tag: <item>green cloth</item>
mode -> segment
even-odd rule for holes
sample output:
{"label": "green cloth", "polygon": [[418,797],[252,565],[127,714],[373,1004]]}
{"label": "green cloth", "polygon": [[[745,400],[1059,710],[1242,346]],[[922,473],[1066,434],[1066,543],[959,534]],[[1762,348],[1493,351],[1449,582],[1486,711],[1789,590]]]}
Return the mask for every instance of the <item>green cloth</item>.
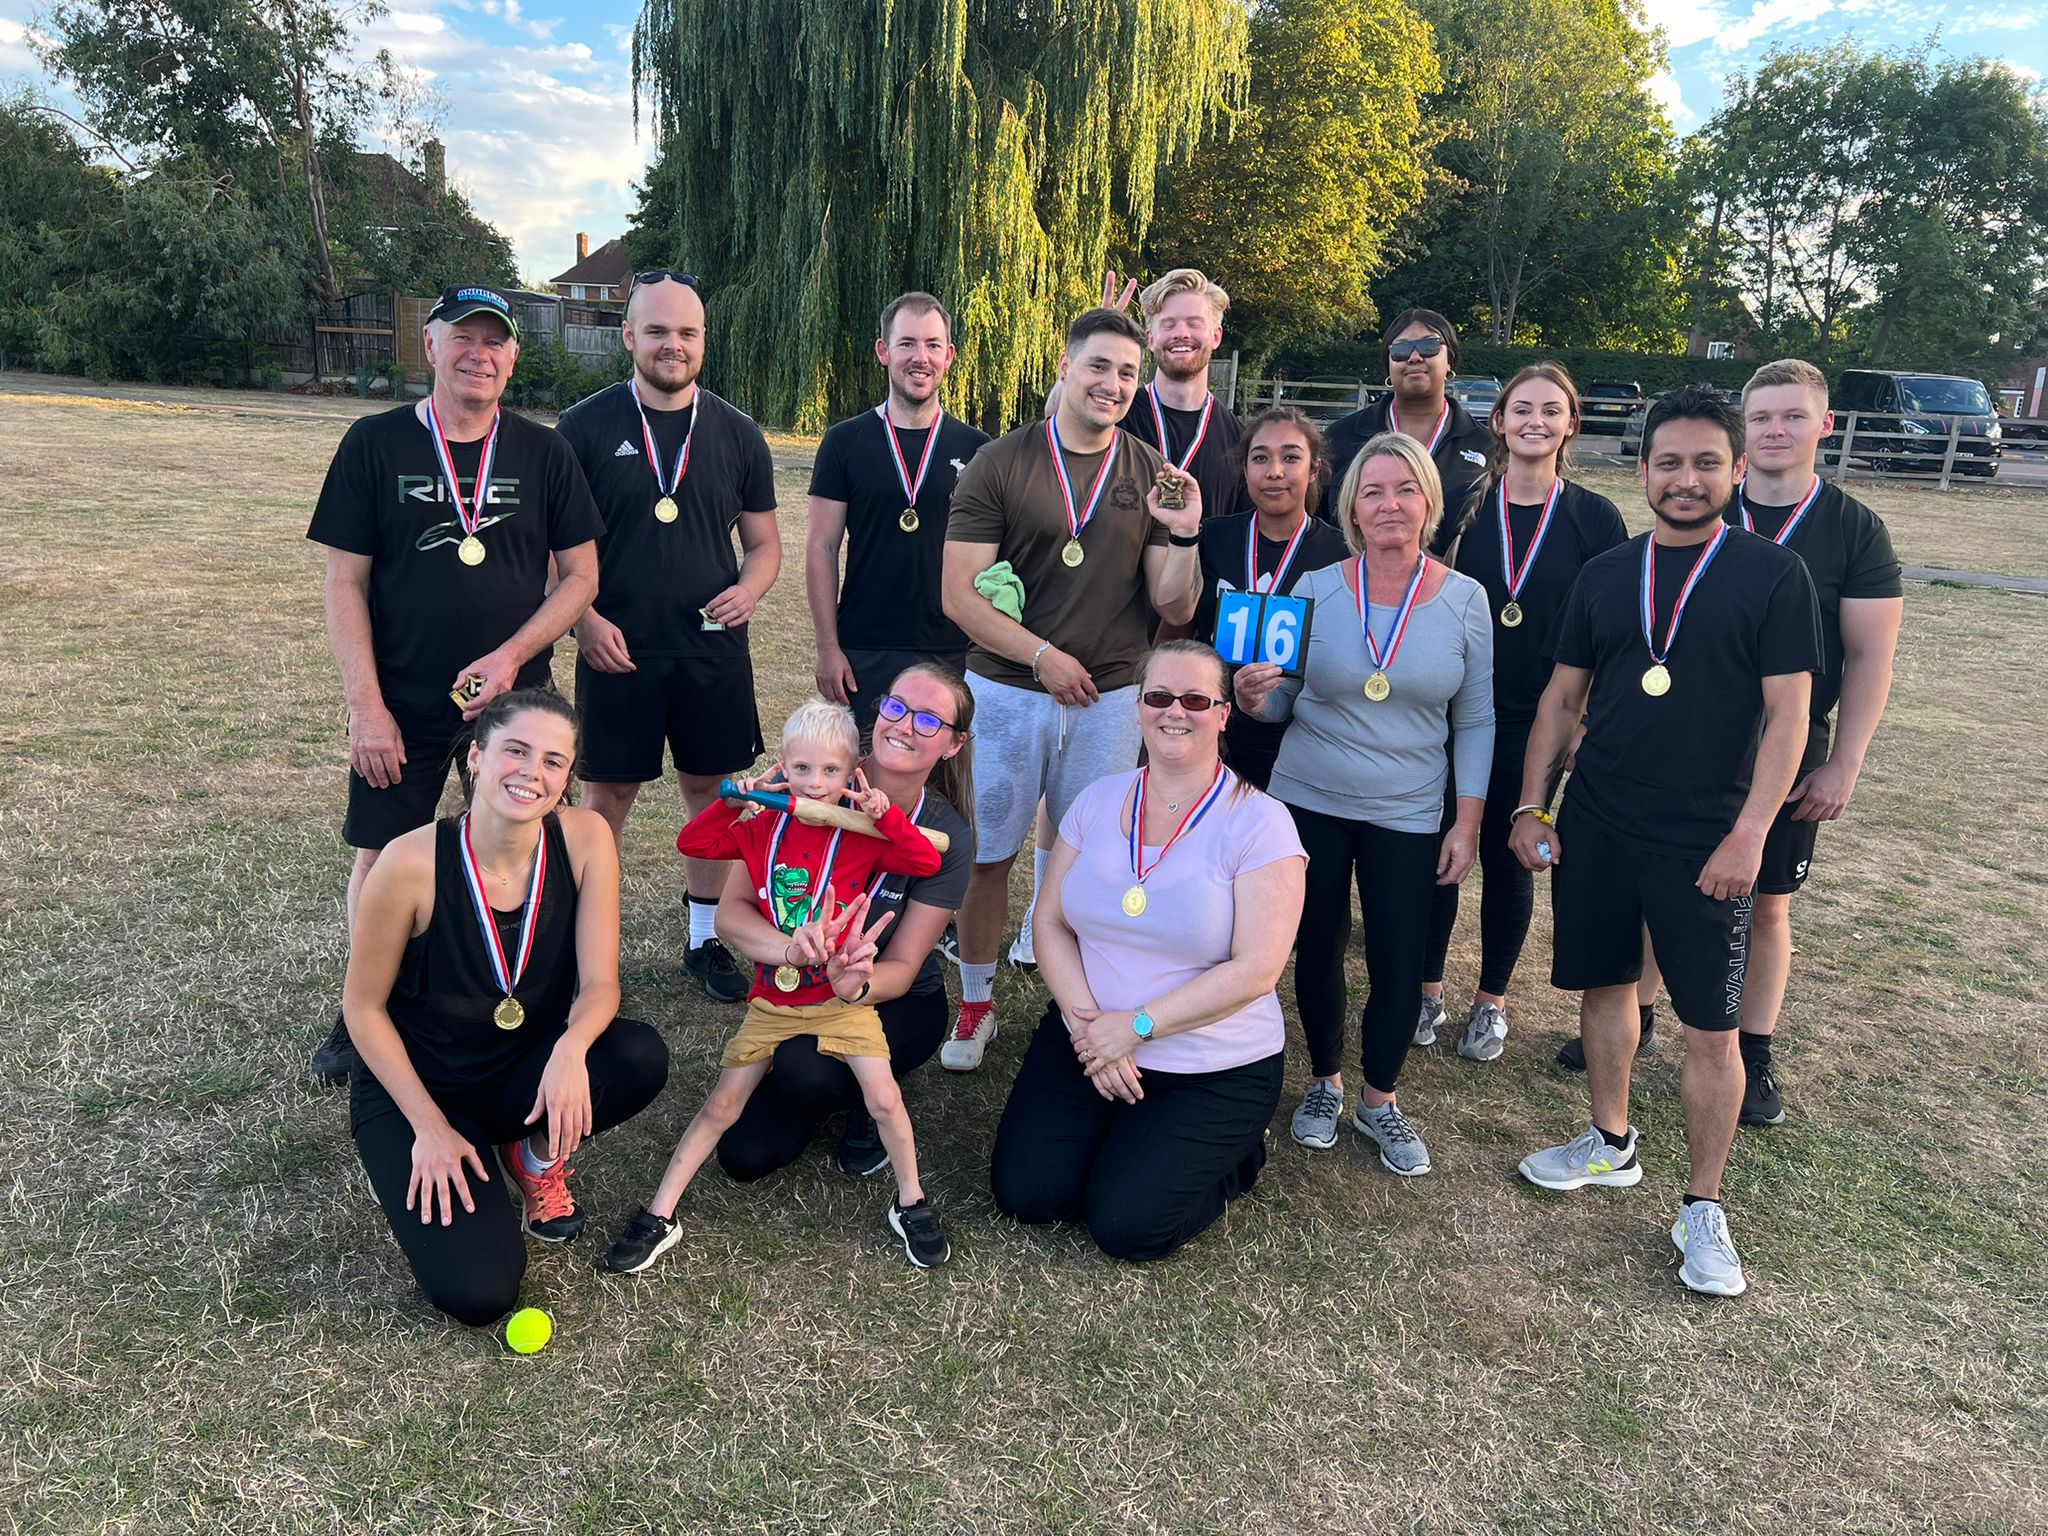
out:
{"label": "green cloth", "polygon": [[1021,624],[1025,601],[1025,590],[1021,579],[1015,574],[1009,561],[1003,560],[979,573],[974,580],[975,589],[987,599],[998,612]]}

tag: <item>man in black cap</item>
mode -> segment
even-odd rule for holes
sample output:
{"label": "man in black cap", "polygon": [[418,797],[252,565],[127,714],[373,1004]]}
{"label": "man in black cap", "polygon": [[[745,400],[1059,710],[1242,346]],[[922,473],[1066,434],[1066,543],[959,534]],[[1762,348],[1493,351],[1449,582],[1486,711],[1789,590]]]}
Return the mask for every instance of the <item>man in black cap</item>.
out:
{"label": "man in black cap", "polygon": [[[357,850],[346,897],[351,928],[363,880],[388,841],[434,819],[459,732],[495,696],[516,687],[550,684],[551,644],[572,626],[597,594],[599,513],[573,454],[554,431],[499,409],[519,351],[517,322],[507,297],[487,286],[461,285],[446,288],[427,316],[423,343],[434,381],[428,398],[355,421],[336,449],[307,536],[328,548],[323,606],[347,704],[351,775],[343,837]],[[314,1077],[330,1084],[345,1079],[355,1055],[340,1017],[312,1061]]]}

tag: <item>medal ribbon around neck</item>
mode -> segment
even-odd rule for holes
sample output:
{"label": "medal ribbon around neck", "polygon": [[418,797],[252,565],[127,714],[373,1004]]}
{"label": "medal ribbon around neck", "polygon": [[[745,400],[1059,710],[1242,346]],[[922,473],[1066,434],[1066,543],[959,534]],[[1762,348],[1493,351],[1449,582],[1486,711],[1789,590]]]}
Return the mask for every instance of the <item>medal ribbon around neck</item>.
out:
{"label": "medal ribbon around neck", "polygon": [[[867,894],[871,903],[883,885],[891,876],[889,872],[884,872],[877,875],[868,890]],[[926,796],[925,790],[921,790],[917,803],[909,814],[909,819],[913,826],[917,825],[925,804]]]}
{"label": "medal ribbon around neck", "polygon": [[1661,651],[1657,648],[1654,637],[1655,609],[1655,537],[1646,538],[1642,577],[1640,582],[1642,631],[1653,662],[1662,666],[1671,651],[1689,598],[1720,550],[1730,532],[1729,525],[1722,523],[1695,562],[1678,596]]}
{"label": "medal ribbon around neck", "polygon": [[1503,477],[1498,494],[1498,511],[1503,553],[1503,568],[1510,600],[1517,600],[1546,535],[1560,497],[1563,483],[1561,478],[1555,478],[1530,544],[1518,568],[1514,556],[1506,481]]}
{"label": "medal ribbon around neck", "polygon": [[890,417],[887,400],[880,408],[891,456],[904,491],[906,508],[915,508],[930,465],[945,417],[943,406],[932,424],[914,481],[909,471],[907,461],[900,448],[894,424]]}
{"label": "medal ribbon around neck", "polygon": [[[1781,546],[1785,546],[1820,494],[1823,483],[1817,474],[1810,489],[1796,506],[1780,530],[1773,538],[1773,542]],[[1744,496],[1745,480],[1737,484],[1737,504],[1742,529],[1754,533],[1754,524]]]}
{"label": "medal ribbon around neck", "polygon": [[1196,433],[1185,454],[1177,458],[1172,452],[1166,421],[1155,384],[1147,385],[1147,392],[1159,437],[1160,452],[1177,468],[1185,472],[1199,450],[1209,429],[1215,403],[1214,393],[1206,395]]}
{"label": "medal ribbon around neck", "polygon": [[636,377],[627,381],[642,427],[648,462],[662,497],[673,498],[687,472],[695,429],[700,413],[694,400],[691,409],[691,419],[672,474],[665,473],[647,415],[639,394]]}
{"label": "medal ribbon around neck", "polygon": [[536,933],[540,895],[544,884],[547,859],[547,838],[544,831],[536,847],[533,870],[522,917],[516,956],[508,960],[494,915],[484,891],[480,869],[470,837],[470,818],[466,812],[460,821],[464,876],[484,935],[486,952],[497,984],[507,998],[512,997],[528,964]]}
{"label": "medal ribbon around neck", "polygon": [[[766,883],[757,893],[773,925],[782,933],[794,931],[782,928],[775,911],[773,889],[776,856],[785,833],[793,818],[789,812],[779,812],[777,823],[771,835],[767,853]],[[821,916],[818,906],[829,883],[844,832],[844,828],[834,828],[815,886],[807,894],[812,898],[812,916]]]}
{"label": "medal ribbon around neck", "polygon": [[1054,418],[1048,417],[1045,424],[1053,464],[1060,487],[1071,540],[1076,541],[1095,513],[1120,449],[1120,436],[1113,430],[1110,444],[1099,467],[1084,508],[1077,515],[1072,484],[1063,461],[1063,449]]}
{"label": "medal ribbon around neck", "polygon": [[1358,561],[1356,598],[1360,623],[1370,658],[1376,670],[1382,674],[1390,670],[1403,641],[1427,566],[1427,556],[1419,556],[1415,573],[1409,583],[1390,632],[1387,648],[1383,655],[1372,635],[1370,627],[1365,558],[1361,555]]}
{"label": "medal ribbon around neck", "polygon": [[[1447,397],[1437,422],[1425,446],[1425,451],[1433,455],[1436,448],[1447,427],[1451,413],[1451,403]],[[1398,413],[1394,403],[1390,398],[1388,406],[1388,417],[1390,428],[1399,432]]]}
{"label": "medal ribbon around neck", "polygon": [[1134,878],[1139,888],[1156,871],[1171,848],[1203,818],[1227,786],[1230,775],[1219,761],[1210,785],[1201,798],[1189,810],[1148,867],[1144,861],[1142,836],[1149,780],[1149,767],[1139,771],[1129,839],[1129,857]]}
{"label": "medal ribbon around neck", "polygon": [[1246,565],[1248,590],[1263,594],[1279,592],[1311,520],[1305,515],[1289,540],[1275,569],[1268,578],[1262,578],[1258,573],[1257,558],[1259,538],[1258,516],[1253,512],[1248,530]]}
{"label": "medal ribbon around neck", "polygon": [[431,395],[425,399],[425,410],[438,461],[465,535],[473,538],[481,525],[484,507],[487,502],[501,413],[494,409],[490,427],[480,454],[473,503],[465,503],[449,446],[439,420]]}

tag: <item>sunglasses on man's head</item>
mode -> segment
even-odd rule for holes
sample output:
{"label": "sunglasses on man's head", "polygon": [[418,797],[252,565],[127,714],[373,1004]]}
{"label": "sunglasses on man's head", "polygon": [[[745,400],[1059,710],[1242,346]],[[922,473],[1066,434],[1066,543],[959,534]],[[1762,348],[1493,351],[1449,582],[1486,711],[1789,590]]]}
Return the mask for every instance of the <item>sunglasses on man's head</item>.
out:
{"label": "sunglasses on man's head", "polygon": [[701,293],[700,279],[696,274],[669,269],[657,269],[636,273],[633,280],[634,287],[646,286],[667,281],[674,281]]}
{"label": "sunglasses on man's head", "polygon": [[959,730],[957,725],[929,711],[913,710],[900,698],[892,694],[886,694],[879,699],[877,705],[878,717],[890,723],[896,723],[909,716],[914,734],[927,738],[936,736],[941,729]]}
{"label": "sunglasses on man's head", "polygon": [[1419,338],[1392,342],[1388,347],[1388,355],[1393,362],[1405,362],[1416,355],[1426,359],[1435,357],[1444,350],[1445,343],[1442,337],[1431,335]]}
{"label": "sunglasses on man's head", "polygon": [[1178,702],[1188,713],[1202,713],[1227,701],[1198,692],[1192,691],[1177,694],[1163,689],[1151,689],[1140,693],[1140,701],[1150,708],[1163,710]]}

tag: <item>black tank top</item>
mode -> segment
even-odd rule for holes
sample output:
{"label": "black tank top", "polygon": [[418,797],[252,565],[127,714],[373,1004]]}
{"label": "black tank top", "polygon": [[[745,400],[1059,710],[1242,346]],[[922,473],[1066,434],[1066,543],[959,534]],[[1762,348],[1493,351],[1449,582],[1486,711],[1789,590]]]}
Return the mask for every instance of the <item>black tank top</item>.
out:
{"label": "black tank top", "polygon": [[[427,928],[408,942],[389,999],[389,1013],[421,1080],[430,1085],[455,1085],[490,1077],[510,1068],[566,1019],[576,988],[575,928],[578,894],[565,840],[556,817],[550,814],[542,824],[548,859],[531,957],[515,994],[525,1008],[525,1019],[517,1030],[499,1029],[491,1015],[502,998],[463,872],[459,817],[439,821],[436,836],[434,909]],[[516,954],[521,913],[494,911],[509,962]]]}

